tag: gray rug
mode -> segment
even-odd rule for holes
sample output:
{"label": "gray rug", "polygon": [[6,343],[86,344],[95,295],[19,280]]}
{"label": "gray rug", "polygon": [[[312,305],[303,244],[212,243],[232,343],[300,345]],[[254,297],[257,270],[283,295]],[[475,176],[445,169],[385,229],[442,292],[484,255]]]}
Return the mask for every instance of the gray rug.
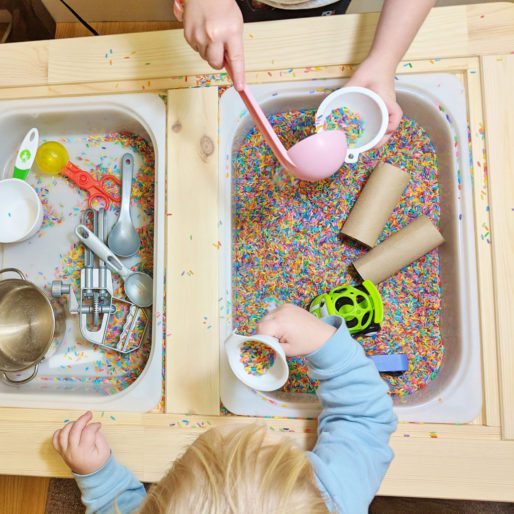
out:
{"label": "gray rug", "polygon": [[[370,508],[370,514],[514,514],[514,504],[506,503],[440,500],[391,497],[376,497]],[[51,479],[49,487],[48,496],[45,514],[84,514],[85,510],[80,500],[80,492],[74,480],[68,479]]]}

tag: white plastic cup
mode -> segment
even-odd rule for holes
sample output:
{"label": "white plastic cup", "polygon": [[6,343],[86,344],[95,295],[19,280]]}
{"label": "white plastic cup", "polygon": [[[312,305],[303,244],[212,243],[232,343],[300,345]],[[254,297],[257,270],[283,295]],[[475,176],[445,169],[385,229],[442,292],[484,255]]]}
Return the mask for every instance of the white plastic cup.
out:
{"label": "white plastic cup", "polygon": [[[234,333],[225,341],[225,348],[229,364],[236,377],[244,384],[253,389],[261,391],[273,391],[281,388],[287,382],[289,375],[289,369],[286,358],[285,352],[277,339],[273,337],[264,335],[242,336]],[[273,364],[267,371],[260,375],[255,375],[247,372],[244,365],[241,361],[241,347],[247,342],[253,342],[260,343],[270,348],[274,351],[275,357]]]}
{"label": "white plastic cup", "polygon": [[363,133],[356,143],[349,143],[347,155],[345,159],[346,163],[356,163],[360,154],[374,147],[382,139],[386,132],[388,123],[388,110],[382,98],[374,92],[366,88],[349,86],[339,89],[327,96],[320,105],[316,114],[316,126],[324,126],[326,120],[335,109],[341,109],[345,106],[351,111],[359,115],[363,123]]}
{"label": "white plastic cup", "polygon": [[44,212],[42,204],[36,192],[27,182],[14,178],[0,181],[0,243],[14,243],[23,241],[28,239],[37,233],[41,227],[44,216]]}

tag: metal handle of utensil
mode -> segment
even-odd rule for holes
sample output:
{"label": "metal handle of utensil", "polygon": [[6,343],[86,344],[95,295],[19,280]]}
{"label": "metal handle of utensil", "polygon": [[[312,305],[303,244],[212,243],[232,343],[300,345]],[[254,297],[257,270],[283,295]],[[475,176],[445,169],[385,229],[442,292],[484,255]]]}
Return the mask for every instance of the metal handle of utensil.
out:
{"label": "metal handle of utensil", "polygon": [[88,248],[100,259],[105,262],[106,266],[113,272],[119,274],[124,279],[132,273],[127,267],[123,265],[119,259],[115,255],[99,238],[84,225],[78,225],[75,229],[75,234],[84,245]]}
{"label": "metal handle of utensil", "polygon": [[126,219],[130,219],[130,204],[132,185],[134,165],[134,159],[133,155],[129,153],[125,153],[122,158],[122,194],[121,209],[120,218],[122,214],[128,218]]}
{"label": "metal handle of utensil", "polygon": [[4,372],[2,372],[3,379],[8,383],[12,385],[22,385],[27,383],[33,380],[36,376],[38,372],[39,363],[38,363],[34,365],[34,369],[33,372],[30,377],[24,379],[18,380],[14,380],[8,377],[8,375]]}
{"label": "metal handle of utensil", "polygon": [[27,280],[25,276],[21,271],[16,268],[6,268],[1,270],[0,269],[0,274],[6,273],[9,272],[13,272],[19,275],[21,279],[25,281]]}
{"label": "metal handle of utensil", "polygon": [[[87,294],[91,294],[91,286],[93,282],[93,269],[95,265],[94,253],[90,250],[86,248],[84,256],[85,267],[84,280],[84,290]],[[97,214],[95,210],[91,208],[84,210],[82,218],[82,223],[86,227],[90,218],[92,222],[93,229],[96,233],[97,219]]]}
{"label": "metal handle of utensil", "polygon": [[[96,234],[101,242],[105,244],[105,224],[106,212],[104,208],[100,208],[97,215],[98,219],[96,229]],[[100,268],[99,277],[100,289],[105,289],[107,282],[107,277],[106,273],[105,262],[101,259],[99,259],[99,270]]]}

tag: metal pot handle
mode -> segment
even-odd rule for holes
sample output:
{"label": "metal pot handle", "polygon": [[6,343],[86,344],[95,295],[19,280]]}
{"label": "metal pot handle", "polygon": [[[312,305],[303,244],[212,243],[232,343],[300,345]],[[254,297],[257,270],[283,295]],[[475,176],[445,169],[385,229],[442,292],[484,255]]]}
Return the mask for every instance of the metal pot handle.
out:
{"label": "metal pot handle", "polygon": [[39,363],[38,363],[34,365],[34,370],[31,376],[25,379],[19,380],[14,380],[8,377],[6,373],[2,372],[3,377],[5,381],[12,385],[22,385],[27,383],[33,380],[36,376],[38,372]]}
{"label": "metal pot handle", "polygon": [[20,276],[22,280],[26,281],[27,280],[23,273],[19,270],[15,268],[7,268],[0,270],[0,274],[6,273],[8,272],[12,272],[16,273]]}

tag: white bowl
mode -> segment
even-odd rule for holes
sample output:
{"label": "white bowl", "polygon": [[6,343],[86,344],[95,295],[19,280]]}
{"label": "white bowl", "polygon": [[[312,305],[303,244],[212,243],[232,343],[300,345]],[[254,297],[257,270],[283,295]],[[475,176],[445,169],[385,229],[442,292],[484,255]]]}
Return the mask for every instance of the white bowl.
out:
{"label": "white bowl", "polygon": [[43,221],[44,213],[42,204],[36,192],[27,182],[14,178],[0,181],[0,243],[13,243],[23,241],[30,238],[37,233],[41,226]]}
{"label": "white bowl", "polygon": [[[225,341],[225,348],[227,355],[229,364],[233,372],[238,379],[247,386],[260,391],[273,391],[281,388],[287,381],[289,374],[289,369],[284,350],[277,339],[267,335],[242,336],[234,333]],[[274,351],[275,357],[273,365],[264,373],[260,375],[255,375],[247,372],[241,360],[241,346],[248,342],[258,342],[270,348]]]}
{"label": "white bowl", "polygon": [[363,133],[354,145],[349,142],[348,147],[348,151],[345,162],[350,163],[356,163],[360,154],[374,147],[383,137],[386,132],[388,123],[388,112],[385,104],[381,97],[374,92],[364,87],[350,87],[344,87],[335,91],[329,95],[323,100],[318,109],[316,115],[316,126],[323,127],[325,120],[329,117],[333,110],[346,107],[353,112],[358,114],[363,122]]}

